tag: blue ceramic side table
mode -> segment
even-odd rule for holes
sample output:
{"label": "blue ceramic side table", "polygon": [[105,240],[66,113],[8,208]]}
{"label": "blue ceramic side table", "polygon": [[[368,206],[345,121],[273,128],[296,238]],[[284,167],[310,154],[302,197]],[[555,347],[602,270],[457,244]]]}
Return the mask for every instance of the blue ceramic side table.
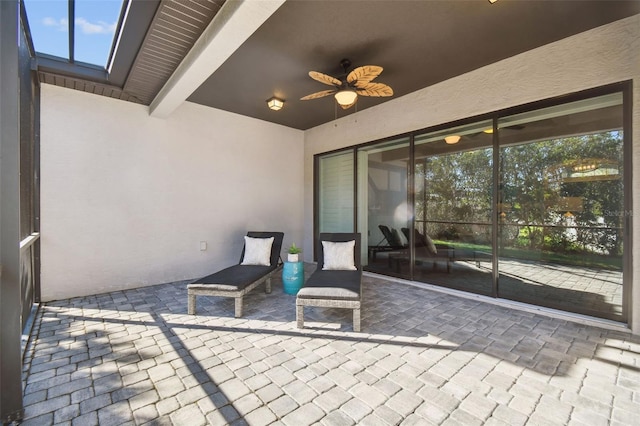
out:
{"label": "blue ceramic side table", "polygon": [[304,266],[303,262],[289,262],[285,261],[284,263],[282,275],[283,285],[284,292],[287,294],[296,295],[302,286],[304,282]]}

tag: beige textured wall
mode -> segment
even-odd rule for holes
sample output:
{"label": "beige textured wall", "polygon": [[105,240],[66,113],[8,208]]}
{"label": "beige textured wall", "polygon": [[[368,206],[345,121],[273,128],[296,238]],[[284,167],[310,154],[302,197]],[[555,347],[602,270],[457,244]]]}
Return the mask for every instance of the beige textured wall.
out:
{"label": "beige textured wall", "polygon": [[[309,130],[305,132],[304,172],[305,182],[304,200],[305,204],[304,217],[305,252],[311,253],[313,238],[313,155],[331,150],[371,141],[402,133],[527,103],[626,80],[634,80],[633,123],[633,164],[640,164],[640,15],[636,15],[515,56],[377,106]],[[635,273],[633,280],[633,310],[631,323],[633,332],[640,335],[640,273]],[[634,271],[640,271],[640,214],[633,215]],[[633,175],[633,193],[640,194],[640,172]],[[640,196],[635,196],[633,202],[633,211],[640,212]]]}
{"label": "beige textured wall", "polygon": [[[45,301],[200,277],[238,261],[247,230],[276,230],[285,232],[284,244],[301,243],[303,210],[302,185],[303,166],[299,160],[303,155],[303,132],[274,124],[185,102],[167,119],[152,118],[143,106],[49,85],[42,85],[41,162],[42,296]],[[200,241],[207,241],[207,251],[200,251]]]}

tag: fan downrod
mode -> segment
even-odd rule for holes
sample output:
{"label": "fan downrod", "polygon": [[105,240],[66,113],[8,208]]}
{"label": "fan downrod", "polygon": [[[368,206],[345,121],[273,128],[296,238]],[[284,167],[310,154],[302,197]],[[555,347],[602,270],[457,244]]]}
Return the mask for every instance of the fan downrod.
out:
{"label": "fan downrod", "polygon": [[346,58],[340,61],[340,64],[343,68],[346,75],[348,69],[350,68],[352,64],[350,60]]}

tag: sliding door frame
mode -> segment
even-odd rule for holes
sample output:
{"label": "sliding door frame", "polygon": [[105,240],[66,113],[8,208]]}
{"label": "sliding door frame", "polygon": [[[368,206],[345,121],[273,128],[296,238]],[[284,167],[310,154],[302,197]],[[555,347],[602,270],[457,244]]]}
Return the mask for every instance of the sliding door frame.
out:
{"label": "sliding door frame", "polygon": [[[633,198],[632,187],[632,80],[627,80],[577,92],[537,101],[496,111],[384,138],[382,139],[314,155],[314,260],[319,226],[318,210],[319,202],[319,159],[324,156],[338,152],[352,151],[354,158],[354,231],[358,229],[357,149],[404,137],[409,138],[410,154],[407,182],[407,203],[415,212],[415,136],[435,132],[475,122],[491,120],[493,127],[492,147],[493,151],[493,185],[491,222],[492,266],[492,280],[491,297],[498,298],[499,292],[499,271],[498,267],[499,253],[498,249],[499,233],[498,207],[500,192],[500,140],[498,128],[498,122],[500,118],[605,95],[620,92],[623,96],[623,182],[624,210],[623,271],[622,322],[628,324],[632,316],[631,299],[632,295],[633,275],[632,252],[633,248],[632,235]],[[414,280],[414,266],[415,252],[414,243],[415,217],[412,213],[409,223],[410,229],[410,256],[409,279]]]}

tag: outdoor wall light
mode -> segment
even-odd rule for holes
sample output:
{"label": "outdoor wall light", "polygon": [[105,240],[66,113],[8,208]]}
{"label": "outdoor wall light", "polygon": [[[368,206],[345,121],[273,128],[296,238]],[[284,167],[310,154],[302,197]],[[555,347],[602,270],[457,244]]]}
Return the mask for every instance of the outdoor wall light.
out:
{"label": "outdoor wall light", "polygon": [[342,106],[349,106],[353,104],[356,100],[358,95],[355,91],[346,89],[338,92],[334,95],[337,102]]}
{"label": "outdoor wall light", "polygon": [[456,135],[448,135],[450,136],[446,136],[444,139],[447,144],[454,144],[458,143],[461,137],[462,136]]}
{"label": "outdoor wall light", "polygon": [[275,111],[277,111],[283,108],[284,102],[284,101],[275,97],[273,97],[269,99],[268,98],[267,103],[269,108]]}

